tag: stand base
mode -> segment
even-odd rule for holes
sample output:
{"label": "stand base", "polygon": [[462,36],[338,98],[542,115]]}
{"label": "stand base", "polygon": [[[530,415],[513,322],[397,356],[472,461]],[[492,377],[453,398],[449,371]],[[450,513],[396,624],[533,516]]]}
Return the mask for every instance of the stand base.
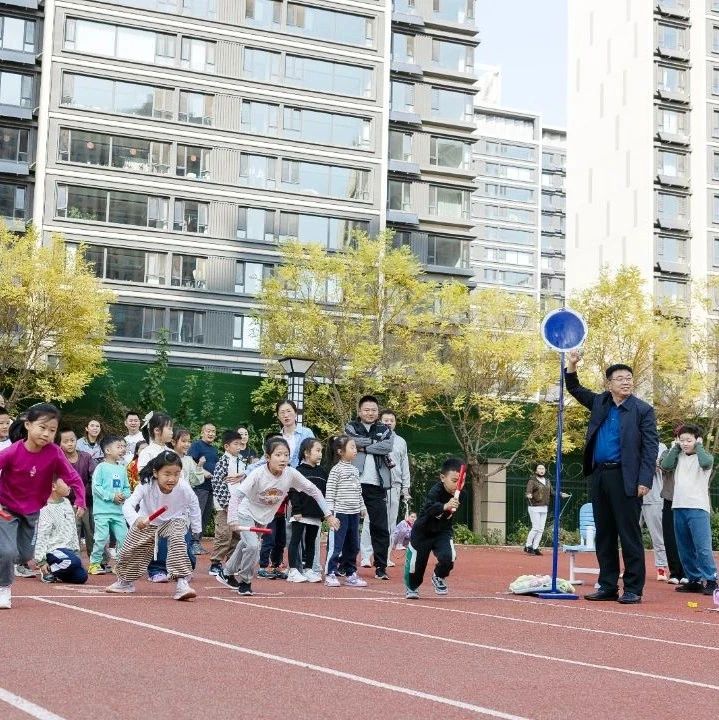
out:
{"label": "stand base", "polygon": [[536,593],[536,597],[543,599],[551,599],[558,600],[556,599],[569,600],[578,600],[579,596],[575,594],[569,593],[564,593],[558,590],[556,591],[549,591]]}

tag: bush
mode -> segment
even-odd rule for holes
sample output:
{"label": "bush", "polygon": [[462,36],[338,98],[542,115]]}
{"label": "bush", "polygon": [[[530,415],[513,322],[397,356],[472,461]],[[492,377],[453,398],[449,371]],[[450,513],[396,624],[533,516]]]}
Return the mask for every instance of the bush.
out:
{"label": "bush", "polygon": [[460,544],[468,544],[472,545],[479,544],[479,538],[470,528],[463,524],[455,524],[453,528],[453,538],[455,543]]}
{"label": "bush", "polygon": [[518,520],[507,534],[506,541],[506,545],[524,545],[530,529],[522,520]]}

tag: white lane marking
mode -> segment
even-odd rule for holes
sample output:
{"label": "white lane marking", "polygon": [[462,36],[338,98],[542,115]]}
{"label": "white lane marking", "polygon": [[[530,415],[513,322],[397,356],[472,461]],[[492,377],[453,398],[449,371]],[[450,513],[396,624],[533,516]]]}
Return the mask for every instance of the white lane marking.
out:
{"label": "white lane marking", "polygon": [[20,595],[12,594],[13,601],[17,599],[55,598],[80,600],[91,599],[129,598],[142,599],[165,599],[172,598],[171,594],[163,595],[142,595],[129,593],[125,594],[111,593],[106,593],[102,592],[97,594],[87,594],[81,595],[75,594],[29,595]]}
{"label": "white lane marking", "polygon": [[[324,666],[318,665],[241,646],[179,631],[169,628],[88,609],[36,596],[37,601],[116,621],[221,648],[308,670],[357,683],[464,710],[502,720],[530,720],[524,717],[450,698],[399,686]],[[56,716],[46,719],[55,720]]]}
{"label": "white lane marking", "polygon": [[690,680],[682,678],[594,663],[547,655],[451,638],[402,629],[312,613],[264,605],[252,602],[225,598],[213,597],[212,600],[245,605],[250,607],[266,609],[278,612],[326,620],[333,622],[418,637],[423,639],[442,642],[512,655],[526,657],[553,662],[646,678],[707,689],[719,691],[719,685]]}
{"label": "white lane marking", "polygon": [[39,720],[65,720],[65,719],[49,710],[34,703],[3,688],[0,688],[0,701],[4,702],[13,707]]}

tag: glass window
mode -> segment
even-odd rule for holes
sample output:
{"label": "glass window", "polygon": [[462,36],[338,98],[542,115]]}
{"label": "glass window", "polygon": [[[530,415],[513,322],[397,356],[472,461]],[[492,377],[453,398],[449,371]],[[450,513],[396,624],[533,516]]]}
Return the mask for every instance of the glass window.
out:
{"label": "glass window", "polygon": [[408,162],[412,161],[412,134],[393,130],[389,130],[389,159]]}
{"label": "glass window", "polygon": [[200,289],[206,289],[207,285],[206,279],[207,263],[207,259],[204,258],[186,255],[173,254],[172,259],[171,285],[180,287]]}
{"label": "glass window", "polygon": [[210,73],[215,73],[215,53],[216,43],[204,40],[189,38],[183,38],[181,48],[181,67],[199,72]]}
{"label": "glass window", "polygon": [[[558,215],[551,215],[543,213],[541,217],[541,228],[543,232],[565,233],[565,220],[564,216]],[[520,219],[510,217],[511,213],[508,211],[511,210],[506,208],[508,219]]]}
{"label": "glass window", "polygon": [[257,295],[261,292],[264,280],[272,275],[275,266],[268,264],[240,261],[236,261],[235,284],[235,293]]}
{"label": "glass window", "polygon": [[285,79],[288,83],[316,91],[361,97],[370,97],[372,93],[372,70],[368,68],[287,54],[285,58]]}
{"label": "glass window", "polygon": [[657,28],[657,42],[659,47],[663,50],[670,50],[681,51],[686,49],[687,34],[686,29],[676,26],[663,23],[658,23]]}
{"label": "glass window", "polygon": [[107,247],[106,274],[106,278],[125,282],[132,282],[143,283],[145,280],[145,252],[141,250],[137,250],[128,248],[117,248]]}
{"label": "glass window", "polygon": [[433,16],[438,19],[464,24],[469,20],[474,19],[474,4],[475,0],[432,0],[433,10]]}
{"label": "glass window", "polygon": [[281,0],[246,0],[245,9],[245,24],[255,27],[259,27],[267,29],[279,28],[281,21],[281,14],[282,4]]}
{"label": "glass window", "polygon": [[208,227],[209,203],[205,203],[191,200],[175,200],[173,228],[176,231],[203,234],[207,233]]}
{"label": "glass window", "polygon": [[492,141],[484,141],[483,148],[485,154],[491,155],[502,156],[513,159],[530,161],[535,159],[535,148],[528,146],[511,144],[511,143]]}
{"label": "glass window", "polygon": [[254,48],[244,48],[243,73],[247,78],[263,82],[268,82],[280,79],[280,53],[267,51]]}
{"label": "glass window", "polygon": [[213,124],[213,112],[214,96],[206,94],[186,91],[180,91],[179,117],[179,121],[192,124],[199,124],[209,126]]}
{"label": "glass window", "polygon": [[467,219],[469,216],[469,209],[470,195],[469,191],[451,187],[430,185],[429,190],[430,199],[429,204],[429,214],[431,215],[452,218]]}
{"label": "glass window", "polygon": [[396,111],[409,113],[414,112],[415,106],[415,88],[414,84],[395,81],[391,81],[391,86],[390,109]]}
{"label": "glass window", "polygon": [[275,227],[275,211],[250,207],[238,207],[238,218],[236,235],[237,239],[245,239],[254,241],[269,242],[274,242],[276,238]]}
{"label": "glass window", "polygon": [[719,238],[714,237],[713,242],[713,246],[712,265],[715,267],[719,267]]}
{"label": "glass window", "polygon": [[682,238],[666,235],[659,235],[657,238],[657,253],[660,258],[665,261],[682,263],[686,261],[686,240]]}
{"label": "glass window", "polygon": [[368,232],[369,222],[363,221],[304,214],[288,213],[282,212],[280,218],[280,241],[296,239],[305,244],[315,243],[333,250],[343,249],[355,232]]}
{"label": "glass window", "polygon": [[138,306],[114,304],[110,306],[111,321],[113,326],[112,334],[116,337],[144,339],[156,339],[160,329],[166,326],[164,308],[145,308]]}
{"label": "glass window", "polygon": [[116,136],[112,138],[112,166],[116,168],[124,169],[136,172],[148,173],[153,171],[151,159],[151,141],[143,139]]}
{"label": "glass window", "polygon": [[446,267],[459,268],[465,268],[469,267],[469,242],[456,238],[444,236],[433,235],[429,234],[427,240],[427,264]]}
{"label": "glass window", "polygon": [[687,157],[685,154],[672,152],[664,150],[659,150],[657,154],[658,174],[673,177],[683,176],[686,172]]}
{"label": "glass window", "polygon": [[513,228],[494,226],[486,226],[484,229],[484,238],[488,240],[493,240],[526,245],[536,245],[536,236],[534,231]]}
{"label": "glass window", "polygon": [[35,21],[5,16],[0,16],[0,49],[20,52],[31,53],[35,53]]}
{"label": "glass window", "polygon": [[372,18],[321,8],[308,6],[290,2],[287,9],[287,27],[288,31],[306,36],[354,46],[373,46],[374,25]]}
{"label": "glass window", "polygon": [[394,210],[407,211],[411,211],[411,182],[392,180],[388,180],[388,208]]}
{"label": "glass window", "polygon": [[145,194],[110,191],[108,221],[114,223],[148,227],[148,198]]}
{"label": "glass window", "polygon": [[262,135],[277,136],[278,132],[278,126],[279,106],[255,101],[243,100],[241,107],[241,127],[243,132],[248,132]]}
{"label": "glass window", "polygon": [[438,137],[432,136],[430,144],[430,164],[440,166],[458,169],[469,169],[471,154],[471,144],[450,138]]}
{"label": "glass window", "polygon": [[107,222],[108,192],[102,189],[73,186],[57,185],[57,216],[72,219],[87,220],[103,222]]}
{"label": "glass window", "polygon": [[[527,167],[496,163],[486,161],[483,167],[483,174],[495,177],[499,177],[514,180],[525,181],[529,182],[534,180],[534,169]],[[544,186],[559,187],[563,186],[563,176],[559,175],[542,174],[542,183]]]}
{"label": "glass window", "polygon": [[464,73],[469,73],[473,72],[474,60],[474,48],[470,46],[457,43],[434,39],[432,39],[432,61],[434,66],[449,70]]}
{"label": "glass window", "polygon": [[302,141],[351,147],[365,147],[369,145],[370,135],[370,121],[364,118],[291,107],[285,107],[283,114],[283,135]]}
{"label": "glass window", "polygon": [[719,53],[719,26],[712,26],[712,32],[711,51],[714,53]]}
{"label": "glass window", "polygon": [[26,189],[24,186],[7,184],[0,184],[0,217],[18,220],[24,220],[26,215]]}
{"label": "glass window", "polygon": [[534,198],[534,190],[527,188],[523,188],[492,183],[483,183],[483,194],[492,197],[499,197],[510,200],[522,202],[531,202]]}
{"label": "glass window", "polygon": [[177,343],[185,343],[199,345],[204,344],[204,322],[205,312],[186,310],[174,310],[170,309],[170,341]]}
{"label": "glass window", "polygon": [[658,85],[660,91],[683,94],[687,91],[688,76],[686,70],[679,68],[663,65],[657,66],[658,78]]}
{"label": "glass window", "polygon": [[[207,19],[216,20],[218,16],[217,11],[217,0],[179,0],[181,4],[181,14]],[[155,0],[159,3],[167,3],[169,0]]]}
{"label": "glass window", "polygon": [[[688,198],[685,196],[662,192],[657,192],[657,206],[658,216],[663,219],[682,220],[687,220]],[[718,220],[715,214],[715,223]]]}
{"label": "glass window", "polygon": [[176,175],[193,179],[201,179],[205,180],[210,178],[210,172],[209,168],[211,153],[211,149],[193,146],[178,144],[176,155]]}
{"label": "glass window", "polygon": [[438,88],[432,88],[431,92],[432,104],[431,110],[432,116],[458,122],[472,122],[473,114],[473,95],[466,93]]}
{"label": "glass window", "polygon": [[260,349],[260,321],[250,316],[234,315],[233,347],[254,350]]}
{"label": "glass window", "polygon": [[685,134],[687,131],[687,114],[684,112],[662,108],[659,109],[658,128],[659,131],[671,134]]}
{"label": "glass window", "polygon": [[281,188],[293,192],[308,192],[312,194],[329,196],[340,198],[369,200],[369,171],[353,168],[290,160],[282,160],[282,167]]}
{"label": "glass window", "polygon": [[29,130],[7,127],[0,127],[0,161],[21,162],[26,164],[29,160],[28,148],[29,136]]}
{"label": "glass window", "polygon": [[661,300],[669,302],[683,302],[687,300],[687,283],[663,279],[657,279],[657,294]]}
{"label": "glass window", "polygon": [[240,180],[239,184],[242,186],[272,189],[276,187],[275,171],[277,158],[263,155],[258,155],[246,153],[240,153]]}
{"label": "glass window", "polygon": [[414,63],[415,56],[414,52],[415,36],[393,32],[392,35],[391,58],[393,61],[407,63]]}
{"label": "glass window", "polygon": [[34,107],[33,92],[33,78],[28,75],[24,75],[12,72],[2,71],[0,74],[0,105],[8,105],[30,110]]}

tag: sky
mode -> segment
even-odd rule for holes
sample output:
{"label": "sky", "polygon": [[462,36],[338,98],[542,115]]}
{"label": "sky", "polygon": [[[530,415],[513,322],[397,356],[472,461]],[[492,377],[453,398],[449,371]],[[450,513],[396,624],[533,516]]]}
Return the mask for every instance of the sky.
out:
{"label": "sky", "polygon": [[567,0],[476,0],[476,21],[481,35],[477,58],[479,63],[501,66],[502,105],[513,109],[541,114],[545,125],[566,127],[567,23]]}

